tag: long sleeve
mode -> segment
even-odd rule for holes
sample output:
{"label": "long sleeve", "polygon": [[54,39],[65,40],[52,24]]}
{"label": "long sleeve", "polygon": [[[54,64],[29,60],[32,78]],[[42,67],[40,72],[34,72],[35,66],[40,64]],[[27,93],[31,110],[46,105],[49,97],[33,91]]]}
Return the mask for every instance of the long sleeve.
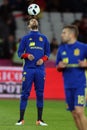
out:
{"label": "long sleeve", "polygon": [[48,58],[50,54],[50,44],[47,38],[46,37],[45,43],[44,52],[44,56],[45,54]]}
{"label": "long sleeve", "polygon": [[24,55],[25,49],[26,44],[25,37],[23,37],[20,43],[18,50],[18,55],[21,59],[22,57],[23,53]]}

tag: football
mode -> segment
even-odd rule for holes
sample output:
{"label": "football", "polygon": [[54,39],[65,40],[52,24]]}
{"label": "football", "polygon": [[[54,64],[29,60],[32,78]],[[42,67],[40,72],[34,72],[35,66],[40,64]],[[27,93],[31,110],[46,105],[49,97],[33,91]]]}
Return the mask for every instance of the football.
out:
{"label": "football", "polygon": [[35,4],[30,4],[28,7],[28,14],[31,15],[38,15],[40,13],[40,9],[39,5]]}

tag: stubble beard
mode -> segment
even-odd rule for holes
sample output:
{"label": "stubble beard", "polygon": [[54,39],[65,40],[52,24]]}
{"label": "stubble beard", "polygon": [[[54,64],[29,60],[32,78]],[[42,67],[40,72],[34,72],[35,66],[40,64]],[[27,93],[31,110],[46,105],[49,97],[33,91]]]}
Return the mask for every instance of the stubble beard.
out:
{"label": "stubble beard", "polygon": [[65,43],[70,43],[70,39],[64,40],[62,38],[62,42]]}
{"label": "stubble beard", "polygon": [[38,26],[37,25],[33,25],[32,24],[31,29],[34,30],[38,29]]}

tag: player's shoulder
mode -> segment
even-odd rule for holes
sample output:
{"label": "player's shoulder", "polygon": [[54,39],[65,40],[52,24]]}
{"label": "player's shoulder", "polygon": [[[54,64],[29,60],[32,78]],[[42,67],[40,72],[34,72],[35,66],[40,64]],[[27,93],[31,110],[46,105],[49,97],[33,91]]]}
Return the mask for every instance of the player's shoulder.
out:
{"label": "player's shoulder", "polygon": [[39,32],[39,39],[40,41],[44,41],[44,43],[45,43],[48,44],[46,43],[50,44],[49,40],[47,36]]}
{"label": "player's shoulder", "polygon": [[79,41],[76,41],[77,44],[83,46],[84,43]]}
{"label": "player's shoulder", "polygon": [[58,52],[60,52],[60,53],[64,51],[65,49],[65,44],[63,43],[61,43],[58,48]]}
{"label": "player's shoulder", "polygon": [[62,43],[59,45],[59,48],[60,50],[64,48],[66,48],[64,47],[68,44]]}
{"label": "player's shoulder", "polygon": [[40,32],[38,33],[40,37],[41,36],[43,39],[47,39],[47,36],[44,34]]}
{"label": "player's shoulder", "polygon": [[87,44],[83,42],[77,41],[77,45],[83,47],[87,47]]}
{"label": "player's shoulder", "polygon": [[28,33],[22,37],[22,39],[27,41],[31,36],[31,35],[32,34]]}
{"label": "player's shoulder", "polygon": [[23,36],[22,39],[26,39],[30,36],[27,34]]}

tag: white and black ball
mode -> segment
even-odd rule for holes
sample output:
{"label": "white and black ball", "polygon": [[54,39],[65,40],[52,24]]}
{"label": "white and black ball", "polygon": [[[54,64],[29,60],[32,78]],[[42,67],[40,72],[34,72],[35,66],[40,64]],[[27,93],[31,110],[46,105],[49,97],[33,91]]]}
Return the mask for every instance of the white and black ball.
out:
{"label": "white and black ball", "polygon": [[31,15],[38,15],[40,13],[40,9],[39,5],[35,4],[30,4],[28,7],[28,14]]}

